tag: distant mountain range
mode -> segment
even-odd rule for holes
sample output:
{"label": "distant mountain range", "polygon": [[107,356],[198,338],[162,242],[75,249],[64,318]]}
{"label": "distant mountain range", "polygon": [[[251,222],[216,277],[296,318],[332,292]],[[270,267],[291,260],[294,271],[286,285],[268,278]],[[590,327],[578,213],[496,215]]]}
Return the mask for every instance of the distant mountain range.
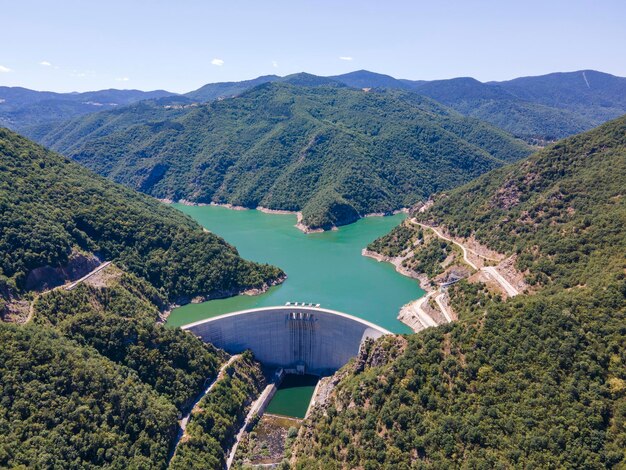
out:
{"label": "distant mountain range", "polygon": [[10,87],[0,86],[0,126],[7,127],[18,131],[30,126],[65,120],[78,116],[127,105],[141,100],[154,99],[172,95],[172,93],[162,90],[149,91],[112,89],[80,93],[60,93],[32,90],[20,87]]}
{"label": "distant mountain range", "polygon": [[[317,84],[328,84],[333,82],[355,88],[381,88],[411,91],[431,98],[456,110],[464,115],[484,120],[526,140],[540,142],[561,138],[590,129],[602,123],[626,113],[626,79],[608,74],[591,70],[519,78],[509,81],[484,83],[469,77],[454,78],[446,80],[424,81],[401,80],[387,75],[362,70],[330,77],[316,77]],[[210,84],[186,94],[189,99],[204,101],[235,96],[261,83],[280,81],[291,82],[296,75],[284,77],[270,75],[243,82]],[[305,85],[311,86],[315,81],[310,79]]]}
{"label": "distant mountain range", "polygon": [[278,82],[259,85],[235,98],[219,100],[200,105],[167,107],[146,102],[73,120],[48,132],[34,135],[38,141],[59,151],[105,176],[156,197],[200,203],[218,202],[254,208],[260,206],[274,209],[302,211],[304,224],[311,228],[328,228],[352,222],[367,213],[391,211],[409,206],[437,191],[457,186],[489,170],[528,155],[531,149],[521,141],[490,125],[461,115],[425,97],[400,90],[379,90],[368,92],[308,74],[296,74]]}
{"label": "distant mountain range", "polygon": [[41,92],[20,88],[0,87],[0,124],[22,132],[35,125],[54,123],[79,116],[134,103],[141,100],[174,97],[179,102],[205,102],[237,96],[254,87],[269,82],[286,82],[294,85],[311,86],[336,84],[356,88],[382,88],[408,91],[427,96],[454,109],[464,115],[484,120],[530,142],[541,144],[587,130],[626,113],[626,79],[597,71],[589,70],[517,78],[509,81],[484,83],[469,77],[430,81],[405,80],[364,70],[360,70],[327,78],[304,73],[285,76],[269,75],[238,82],[211,83],[183,95],[178,95],[162,90],[146,92],[135,90],[106,90],[82,93],[63,93]]}

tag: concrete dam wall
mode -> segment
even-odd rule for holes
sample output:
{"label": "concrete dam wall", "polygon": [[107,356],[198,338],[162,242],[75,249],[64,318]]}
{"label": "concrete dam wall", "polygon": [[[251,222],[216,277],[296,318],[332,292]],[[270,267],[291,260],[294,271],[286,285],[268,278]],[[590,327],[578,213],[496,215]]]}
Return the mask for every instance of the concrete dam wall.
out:
{"label": "concrete dam wall", "polygon": [[190,331],[204,341],[209,342],[233,355],[249,349],[254,353],[257,360],[266,365],[295,371],[321,375],[331,374],[342,366],[351,358],[357,355],[361,344],[367,338],[377,338],[390,332],[376,325],[356,317],[342,313],[317,307],[281,306],[255,309],[238,312],[204,320],[183,326],[182,329]]}

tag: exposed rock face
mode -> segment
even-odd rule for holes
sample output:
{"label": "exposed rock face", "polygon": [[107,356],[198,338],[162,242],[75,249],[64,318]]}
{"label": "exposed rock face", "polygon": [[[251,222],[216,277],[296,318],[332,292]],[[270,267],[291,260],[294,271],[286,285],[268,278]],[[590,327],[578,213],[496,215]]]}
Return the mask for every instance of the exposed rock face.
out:
{"label": "exposed rock face", "polygon": [[357,373],[361,372],[367,368],[384,366],[396,358],[403,351],[406,346],[406,339],[400,336],[388,336],[377,340],[371,339],[367,339],[362,345],[358,355],[355,360],[354,367],[354,372]]}
{"label": "exposed rock face", "polygon": [[85,275],[98,266],[101,262],[98,257],[92,254],[79,253],[75,251],[70,256],[68,262],[65,266],[54,267],[50,266],[45,266],[34,269],[28,274],[25,285],[26,290],[34,290],[39,291],[49,289],[60,285],[69,280],[70,281],[78,279]]}

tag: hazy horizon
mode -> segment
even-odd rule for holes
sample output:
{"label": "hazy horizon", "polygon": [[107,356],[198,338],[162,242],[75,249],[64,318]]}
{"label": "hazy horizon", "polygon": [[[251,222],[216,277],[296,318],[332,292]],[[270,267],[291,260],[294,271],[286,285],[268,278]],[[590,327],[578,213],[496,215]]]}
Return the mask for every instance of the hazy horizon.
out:
{"label": "hazy horizon", "polygon": [[193,90],[207,83],[244,80],[271,74],[283,76],[303,71],[322,76],[336,75],[363,69],[411,80],[431,80],[470,76],[482,81],[499,81],[525,76],[590,69],[626,77],[626,59],[619,48],[626,42],[623,19],[626,15],[626,4],[615,0],[603,2],[557,0],[548,4],[535,0],[514,4],[483,0],[475,2],[432,2],[396,0],[382,4],[370,0],[337,3],[326,0],[294,2],[279,0],[269,5],[241,1],[213,3],[190,1],[182,5],[163,1],[139,0],[131,3],[114,0],[103,6],[71,0],[50,4],[41,0],[26,0],[7,4],[4,9],[5,22],[0,33],[0,41],[13,46],[0,51],[0,85],[62,92],[99,90],[108,88],[149,90],[160,89],[181,93]]}
{"label": "hazy horizon", "polygon": [[[160,88],[145,89],[130,87],[118,86],[114,86],[106,88],[80,90],[63,91],[48,89],[38,89],[26,87],[19,85],[5,85],[0,82],[0,86],[6,86],[19,87],[45,92],[68,93],[85,93],[109,89],[124,90],[136,90],[149,92],[150,91],[163,90],[178,94],[184,94],[196,90],[205,85],[217,83],[232,82],[238,82],[251,80],[266,75],[276,75],[282,78],[288,75],[271,74],[260,74],[254,76],[243,78],[239,80],[228,80],[221,82],[207,82],[194,89],[179,91],[174,91],[162,87]],[[610,74],[618,77],[625,78],[605,71],[586,68],[587,69],[569,70],[559,70],[540,75],[547,75],[555,73],[570,73],[588,71],[593,71]],[[531,77],[536,75],[522,75],[500,80],[489,80],[481,81],[484,83],[505,81],[517,78]],[[341,75],[354,72],[365,71],[383,75],[391,75],[383,72],[379,72],[371,70],[359,69],[335,75]],[[462,75],[460,76],[431,79],[434,81],[461,78],[477,78],[472,76]],[[394,79],[419,81],[423,79],[417,78],[396,77],[392,76]],[[290,75],[301,73],[312,73],[305,71],[289,74]],[[326,75],[329,77],[333,75]]]}

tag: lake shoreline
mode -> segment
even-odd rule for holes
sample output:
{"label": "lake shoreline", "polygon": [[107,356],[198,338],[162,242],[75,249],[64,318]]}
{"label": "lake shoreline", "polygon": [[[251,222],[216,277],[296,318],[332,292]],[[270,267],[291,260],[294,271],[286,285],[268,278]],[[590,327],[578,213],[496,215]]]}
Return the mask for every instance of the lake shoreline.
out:
{"label": "lake shoreline", "polygon": [[174,309],[190,304],[199,304],[207,301],[225,299],[240,296],[256,296],[265,293],[272,287],[280,285],[287,279],[287,275],[283,274],[273,281],[268,283],[264,283],[260,288],[250,288],[242,290],[236,290],[216,291],[212,293],[196,296],[190,299],[188,298],[180,298],[165,307],[165,309],[161,311],[159,322],[165,324]]}
{"label": "lake shoreline", "polygon": [[208,302],[196,303],[203,298],[185,299],[185,305],[175,309],[167,319],[167,324],[173,327],[241,310],[280,305],[293,301],[319,303],[325,307],[352,314],[399,334],[407,334],[413,332],[407,325],[397,320],[397,313],[402,305],[423,295],[423,291],[415,281],[401,275],[387,266],[378,266],[361,256],[361,250],[375,239],[387,233],[407,217],[403,213],[388,217],[378,216],[364,217],[355,223],[311,236],[294,229],[294,220],[283,212],[252,210],[237,211],[207,203],[204,208],[197,205],[176,205],[177,209],[192,217],[201,225],[236,247],[243,258],[256,262],[278,266],[289,275],[287,281],[258,295],[237,295],[233,297],[217,299],[212,296]]}
{"label": "lake shoreline", "polygon": [[[272,209],[260,206],[254,208],[230,204],[231,203],[219,203],[215,202],[205,203],[198,203],[190,201],[186,199],[180,199],[177,201],[167,198],[158,198],[156,199],[165,204],[174,204],[176,203],[188,206],[202,207],[211,206],[221,207],[237,211],[256,210],[267,214],[284,215],[295,215],[297,219],[295,226],[296,228],[306,234],[317,233],[322,233],[326,231],[334,231],[338,230],[340,226],[333,225],[330,229],[326,230],[322,228],[312,228],[306,225],[302,222],[303,218],[302,212],[298,211],[278,209]],[[399,209],[387,212],[374,212],[361,215],[355,222],[363,218],[376,217],[384,217],[396,215],[401,213],[408,214],[411,209],[404,207]]]}

